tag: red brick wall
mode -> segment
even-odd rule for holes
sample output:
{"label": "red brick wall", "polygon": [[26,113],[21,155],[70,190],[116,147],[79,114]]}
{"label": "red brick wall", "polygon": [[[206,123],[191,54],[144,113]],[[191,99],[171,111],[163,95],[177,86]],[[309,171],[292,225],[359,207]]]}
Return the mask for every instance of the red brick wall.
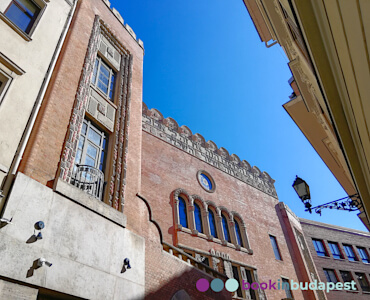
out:
{"label": "red brick wall", "polygon": [[[153,211],[153,218],[158,221],[162,229],[165,241],[172,243],[178,237],[178,243],[208,252],[212,248],[221,252],[229,254],[232,260],[239,261],[257,268],[260,282],[271,280],[276,280],[284,276],[297,281],[295,272],[275,208],[278,201],[272,197],[240,181],[196,158],[143,131],[142,166],[142,184],[141,193],[149,201]],[[182,232],[174,233],[173,212],[171,194],[177,188],[185,189],[190,195],[197,194],[205,200],[211,200],[218,206],[224,206],[230,211],[236,211],[241,215],[246,225],[250,244],[255,254],[251,255],[222,245]],[[196,176],[198,170],[205,170],[212,176],[216,183],[216,192],[208,193],[199,185]],[[269,234],[275,235],[281,250],[283,261],[276,261],[270,242]],[[280,299],[285,297],[285,293],[281,291],[272,291],[266,290],[267,299]],[[302,294],[298,291],[294,292],[295,299],[303,299]]]}

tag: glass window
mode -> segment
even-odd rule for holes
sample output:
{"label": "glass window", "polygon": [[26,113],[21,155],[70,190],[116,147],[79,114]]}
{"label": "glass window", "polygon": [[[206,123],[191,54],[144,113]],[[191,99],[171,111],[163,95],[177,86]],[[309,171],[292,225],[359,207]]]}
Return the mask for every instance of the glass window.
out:
{"label": "glass window", "polygon": [[365,248],[361,247],[357,247],[359,253],[362,261],[364,263],[369,263],[369,257],[367,252]]}
{"label": "glass window", "polygon": [[187,218],[187,211],[186,204],[184,199],[180,197],[178,197],[179,199],[179,213],[180,223],[182,226],[187,228],[188,227]]}
{"label": "glass window", "polygon": [[338,282],[338,280],[336,276],[335,271],[331,269],[323,269],[327,280],[327,282],[331,282],[336,283]]}
{"label": "glass window", "polygon": [[358,259],[355,254],[353,250],[353,247],[350,245],[343,245],[345,251],[349,261],[358,261]]}
{"label": "glass window", "polygon": [[286,295],[286,298],[291,299],[293,299],[293,297],[290,287],[289,280],[284,278],[282,278],[282,287],[285,291]]}
{"label": "glass window", "polygon": [[352,278],[351,272],[347,271],[340,271],[341,276],[344,282],[352,282],[353,280],[353,276]]}
{"label": "glass window", "polygon": [[237,244],[241,246],[241,247],[245,246],[243,244],[240,228],[239,223],[236,219],[235,222],[235,229],[237,240]]}
{"label": "glass window", "polygon": [[321,257],[327,256],[328,256],[328,255],[325,248],[323,244],[323,241],[322,240],[312,239],[314,246],[318,256],[323,256]]}
{"label": "glass window", "polygon": [[203,233],[202,221],[201,210],[198,204],[196,203],[194,203],[194,213],[196,229],[198,232]]}
{"label": "glass window", "polygon": [[26,33],[29,33],[40,11],[40,9],[33,1],[29,0],[12,0],[9,5],[4,14],[19,28]]}
{"label": "glass window", "polygon": [[218,238],[216,227],[214,212],[210,209],[209,210],[209,214],[208,212],[209,218],[209,222],[211,235],[216,238]]}
{"label": "glass window", "polygon": [[343,257],[339,249],[339,247],[337,243],[333,242],[328,242],[329,246],[333,256],[333,258],[338,259],[343,259]]}
{"label": "glass window", "polygon": [[225,216],[223,214],[222,217],[222,223],[224,234],[224,239],[229,242],[231,242],[230,237],[229,231],[228,222]]}
{"label": "glass window", "polygon": [[106,154],[106,142],[107,138],[104,132],[98,129],[92,125],[90,121],[85,120],[82,127],[75,159],[75,166],[74,170],[76,171],[76,165],[87,165],[94,168],[98,169],[104,173],[104,166]]}
{"label": "glass window", "polygon": [[370,292],[370,288],[369,283],[367,279],[365,274],[363,273],[358,273],[356,272],[355,274],[359,283],[360,283],[360,286],[363,291]]}
{"label": "glass window", "polygon": [[282,260],[278,246],[277,242],[276,237],[270,235],[270,239],[273,250],[274,251],[275,257],[278,260]]}
{"label": "glass window", "polygon": [[243,296],[241,288],[243,286],[243,282],[240,281],[240,279],[238,267],[233,265],[232,268],[233,274],[233,278],[238,281],[239,285],[238,289],[237,290],[237,296],[242,298]]}
{"label": "glass window", "polygon": [[108,96],[109,99],[112,99],[113,95],[115,79],[116,76],[114,71],[106,64],[104,62],[100,57],[97,57],[95,63],[91,81],[93,85],[94,85],[101,91]]}

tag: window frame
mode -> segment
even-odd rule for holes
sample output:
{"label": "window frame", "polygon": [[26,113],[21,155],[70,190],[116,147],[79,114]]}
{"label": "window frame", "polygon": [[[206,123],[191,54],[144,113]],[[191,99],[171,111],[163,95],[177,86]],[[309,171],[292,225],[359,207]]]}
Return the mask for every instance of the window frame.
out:
{"label": "window frame", "polygon": [[[216,239],[219,239],[219,235],[220,236],[218,231],[217,220],[216,216],[217,216],[216,210],[213,207],[209,206],[208,207],[208,213],[207,218],[208,216],[208,221],[210,236]],[[216,236],[212,234],[211,226],[211,222],[209,216],[211,214],[213,215],[213,219],[214,223],[213,223],[216,235]]]}
{"label": "window frame", "polygon": [[[189,230],[189,223],[187,202],[182,195],[179,195],[178,198],[178,218],[178,224],[181,225],[182,228],[188,228]],[[186,226],[184,226],[181,222],[181,217],[180,206],[182,202],[184,205],[185,218],[186,222]]]}
{"label": "window frame", "polygon": [[[221,211],[221,221],[222,235],[222,239],[224,242],[225,243],[232,243],[231,232],[229,224],[229,217],[225,211]],[[226,239],[225,231],[225,227],[226,227],[226,231],[228,235],[228,239]],[[225,225],[224,223],[225,220]]]}
{"label": "window frame", "polygon": [[[94,65],[94,66],[91,77],[91,85],[106,99],[114,103],[115,93],[115,87],[117,80],[117,73],[118,73],[102,56],[98,55],[97,56],[95,60]],[[108,83],[107,88],[107,92],[105,92],[100,88],[98,84],[99,82],[99,77],[100,71],[102,66],[108,69],[109,73]],[[114,79],[112,84],[112,75]],[[111,92],[113,94],[110,96]]]}
{"label": "window frame", "polygon": [[[198,231],[196,232],[203,234],[205,233],[204,226],[203,216],[202,209],[202,205],[201,205],[196,201],[194,201],[194,229]],[[198,229],[197,224],[197,218],[198,216],[199,218],[200,224],[200,228],[201,230]],[[199,215],[197,216],[196,213],[196,206],[199,210]]]}
{"label": "window frame", "polygon": [[[344,259],[344,257],[338,243],[336,242],[334,242],[328,241],[329,248],[334,259]],[[336,247],[336,249],[338,252],[339,253],[334,253],[333,248],[334,247]]]}
{"label": "window frame", "polygon": [[0,68],[0,105],[1,105],[10,86],[13,79],[13,77],[9,75],[6,71],[2,70],[0,66]]}
{"label": "window frame", "polygon": [[[370,260],[368,252],[366,248],[365,247],[361,247],[360,246],[356,247],[357,249],[362,262],[365,264],[369,264],[370,262]],[[366,257],[365,260],[366,260],[365,262],[362,254],[363,253],[364,253]],[[363,251],[360,251],[361,250]]]}
{"label": "window frame", "polygon": [[[323,268],[323,271],[327,280],[327,282],[331,282],[335,283],[339,282],[339,279],[334,269],[331,269]],[[336,282],[332,281],[332,279],[329,273],[330,272],[332,272],[334,276],[334,277],[336,280]]]}
{"label": "window frame", "polygon": [[[281,276],[282,282],[282,288],[285,292],[286,294],[286,298],[283,299],[294,299],[294,296],[292,290],[291,291],[290,280],[288,278],[282,277]],[[288,289],[285,288],[286,284],[288,284]],[[291,295],[288,295],[288,291],[289,293]]]}
{"label": "window frame", "polygon": [[[359,260],[356,254],[352,245],[348,244],[343,244],[343,247],[347,257],[350,262],[354,262],[359,261]],[[351,256],[349,255],[350,253],[351,255]],[[349,251],[346,250],[351,250]],[[348,252],[353,252],[351,253]],[[353,253],[353,257],[352,255]]]}
{"label": "window frame", "polygon": [[[317,255],[320,257],[329,257],[328,250],[327,252],[326,246],[323,240],[314,238],[312,238],[313,245]],[[316,247],[317,243],[320,243],[323,249],[323,251],[322,251],[319,249],[317,249],[321,247]],[[320,255],[320,254],[324,254],[325,255]]]}
{"label": "window frame", "polygon": [[[342,279],[344,283],[355,281],[351,271],[341,270],[339,271]],[[350,280],[346,281],[344,277],[343,278],[343,274],[349,274],[350,278]],[[356,282],[355,289],[358,290],[357,284]]]}
{"label": "window frame", "polygon": [[281,253],[280,248],[278,244],[276,236],[274,235],[269,234],[269,237],[272,248],[274,253],[275,259],[279,261],[283,261],[283,259]]}
{"label": "window frame", "polygon": [[[359,284],[361,289],[362,289],[362,291],[366,292],[370,292],[370,286],[369,282],[365,273],[359,272],[355,272],[356,278]],[[366,283],[366,285],[362,286],[363,281],[359,279],[359,276],[363,276],[363,278]]]}
{"label": "window frame", "polygon": [[43,0],[26,0],[31,2],[35,5],[36,5],[39,10],[37,14],[31,21],[32,25],[31,24],[29,25],[30,29],[27,32],[23,30],[10,18],[6,15],[6,14],[11,6],[12,6],[13,2],[17,2],[17,0],[11,0],[8,5],[4,11],[5,12],[0,12],[0,19],[1,19],[6,23],[18,34],[24,39],[27,41],[31,41],[32,39],[31,38],[45,10],[47,5],[45,1]]}

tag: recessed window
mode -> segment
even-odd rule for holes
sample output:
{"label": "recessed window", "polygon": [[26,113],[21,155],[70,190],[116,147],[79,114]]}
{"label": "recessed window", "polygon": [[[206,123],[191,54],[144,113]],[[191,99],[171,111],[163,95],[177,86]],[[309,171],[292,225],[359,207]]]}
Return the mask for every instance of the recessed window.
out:
{"label": "recessed window", "polygon": [[293,295],[291,290],[289,280],[284,278],[282,278],[282,287],[285,291],[287,300],[288,299],[293,299]]}
{"label": "recessed window", "polygon": [[179,213],[180,223],[183,227],[187,228],[188,227],[187,216],[187,211],[186,204],[185,200],[181,197],[178,197],[179,201]]}
{"label": "recessed window", "polygon": [[323,269],[325,275],[328,283],[329,282],[337,283],[338,281],[337,277],[334,270],[330,269]]}
{"label": "recessed window", "polygon": [[314,247],[316,251],[318,256],[322,256],[323,257],[328,256],[327,252],[323,244],[323,241],[321,240],[316,239],[312,239],[314,246]]}
{"label": "recessed window", "polygon": [[210,175],[207,172],[203,171],[198,171],[197,176],[198,181],[200,185],[201,185],[203,189],[209,192],[213,192],[215,189],[215,185],[214,181]]}
{"label": "recessed window", "polygon": [[239,285],[239,286],[237,290],[237,296],[241,298],[243,298],[242,288],[241,288],[243,285],[243,281],[240,280],[241,275],[240,277],[239,272],[239,271],[237,266],[232,265],[233,277],[234,279],[238,281]]}
{"label": "recessed window", "polygon": [[362,261],[364,263],[369,263],[369,257],[366,249],[362,247],[357,247],[359,253]]}
{"label": "recessed window", "polygon": [[194,214],[196,230],[201,233],[203,233],[202,219],[201,210],[198,204],[196,203],[194,203]]}
{"label": "recessed window", "polygon": [[11,81],[11,77],[9,76],[4,72],[0,69],[0,103],[1,103],[4,96],[9,86]]}
{"label": "recessed window", "polygon": [[237,240],[237,244],[241,246],[242,247],[244,247],[242,237],[240,228],[239,223],[236,219],[235,222],[235,231]]}
{"label": "recessed window", "polygon": [[282,260],[282,257],[281,257],[279,249],[276,238],[275,236],[270,235],[270,239],[271,243],[274,253],[276,259],[278,260]]}
{"label": "recessed window", "polygon": [[343,245],[345,251],[349,261],[358,261],[358,259],[355,254],[353,250],[353,247],[350,245]]}
{"label": "recessed window", "polygon": [[92,84],[94,85],[110,99],[112,100],[116,75],[112,68],[111,68],[99,57],[97,57],[95,63],[92,78]]}
{"label": "recessed window", "polygon": [[222,223],[224,235],[224,240],[228,241],[226,242],[231,242],[229,229],[228,224],[227,218],[222,213]]}
{"label": "recessed window", "polygon": [[338,243],[332,242],[328,242],[330,249],[332,253],[334,259],[343,259],[343,257],[341,253],[339,248]]}
{"label": "recessed window", "polygon": [[215,215],[213,210],[211,209],[210,208],[208,214],[209,218],[210,232],[213,237],[218,238],[216,226]]}
{"label": "recessed window", "polygon": [[9,19],[20,29],[26,33],[30,33],[31,30],[34,23],[41,10],[39,6],[34,2],[30,0],[12,0],[9,5],[4,14]]}
{"label": "recessed window", "polygon": [[343,280],[346,284],[346,282],[352,282],[353,280],[353,276],[352,278],[351,272],[347,271],[340,271],[341,276]]}
{"label": "recessed window", "polygon": [[365,274],[364,273],[360,273],[356,272],[355,274],[362,290],[368,292],[370,292],[370,288],[369,283],[367,279]]}

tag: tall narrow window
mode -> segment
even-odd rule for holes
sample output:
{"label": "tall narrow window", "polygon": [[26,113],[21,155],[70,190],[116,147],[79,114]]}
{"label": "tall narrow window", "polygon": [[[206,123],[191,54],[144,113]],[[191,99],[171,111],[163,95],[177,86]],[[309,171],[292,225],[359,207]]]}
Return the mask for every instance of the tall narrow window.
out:
{"label": "tall narrow window", "polygon": [[347,271],[340,271],[341,276],[343,280],[346,284],[346,282],[352,282],[353,280],[353,276],[352,278],[351,272]]}
{"label": "tall narrow window", "polygon": [[187,211],[186,204],[184,199],[180,197],[178,197],[179,201],[179,213],[180,223],[182,226],[187,228],[188,227],[187,216]]}
{"label": "tall narrow window", "polygon": [[12,0],[9,5],[5,12],[6,17],[7,17],[19,28],[26,33],[30,33],[31,29],[41,9],[34,2],[30,0]]}
{"label": "tall narrow window", "polygon": [[276,238],[275,236],[270,235],[270,239],[271,243],[274,253],[276,259],[278,260],[282,260],[279,249]]}
{"label": "tall narrow window", "polygon": [[287,300],[288,299],[293,299],[292,290],[291,292],[290,284],[288,279],[282,278],[282,287],[285,291]]}
{"label": "tall narrow window", "polygon": [[343,245],[345,251],[349,261],[358,261],[358,259],[355,254],[353,250],[353,247],[350,245]]}
{"label": "tall narrow window", "polygon": [[237,296],[241,298],[243,297],[242,291],[241,287],[243,286],[243,282],[241,281],[240,280],[239,272],[238,267],[233,265],[232,268],[233,274],[233,278],[238,281],[239,285],[238,289],[237,290]]}
{"label": "tall narrow window", "polygon": [[325,276],[326,276],[327,282],[331,282],[336,283],[338,282],[338,280],[336,276],[335,271],[331,269],[323,269]]}
{"label": "tall narrow window", "polygon": [[202,220],[201,211],[201,210],[198,204],[196,203],[194,203],[194,214],[196,230],[201,233],[203,232]]}
{"label": "tall narrow window", "polygon": [[343,259],[343,257],[339,249],[339,247],[337,243],[333,242],[328,242],[329,246],[333,256],[333,258],[338,259]]}
{"label": "tall narrow window", "polygon": [[228,222],[225,216],[222,213],[222,223],[224,234],[224,239],[229,242],[231,242],[230,237],[229,229],[228,224]]}
{"label": "tall narrow window", "polygon": [[116,75],[112,68],[111,68],[99,57],[97,57],[94,67],[92,78],[92,84],[94,85],[110,99],[112,99],[113,95],[115,79]]}
{"label": "tall narrow window", "polygon": [[213,237],[218,238],[216,227],[216,225],[214,213],[210,208],[209,210],[209,214],[208,212],[209,218],[210,232]]}
{"label": "tall narrow window", "polygon": [[316,251],[318,256],[323,256],[321,257],[328,256],[327,252],[323,244],[323,241],[321,240],[316,239],[312,239],[314,246],[314,247]]}
{"label": "tall narrow window", "polygon": [[235,222],[235,229],[237,241],[237,244],[241,246],[242,247],[244,247],[242,238],[240,228],[239,223],[236,219]]}
{"label": "tall narrow window", "polygon": [[369,261],[369,257],[367,252],[365,248],[361,247],[357,247],[359,253],[362,261],[363,263],[367,263],[368,265]]}

